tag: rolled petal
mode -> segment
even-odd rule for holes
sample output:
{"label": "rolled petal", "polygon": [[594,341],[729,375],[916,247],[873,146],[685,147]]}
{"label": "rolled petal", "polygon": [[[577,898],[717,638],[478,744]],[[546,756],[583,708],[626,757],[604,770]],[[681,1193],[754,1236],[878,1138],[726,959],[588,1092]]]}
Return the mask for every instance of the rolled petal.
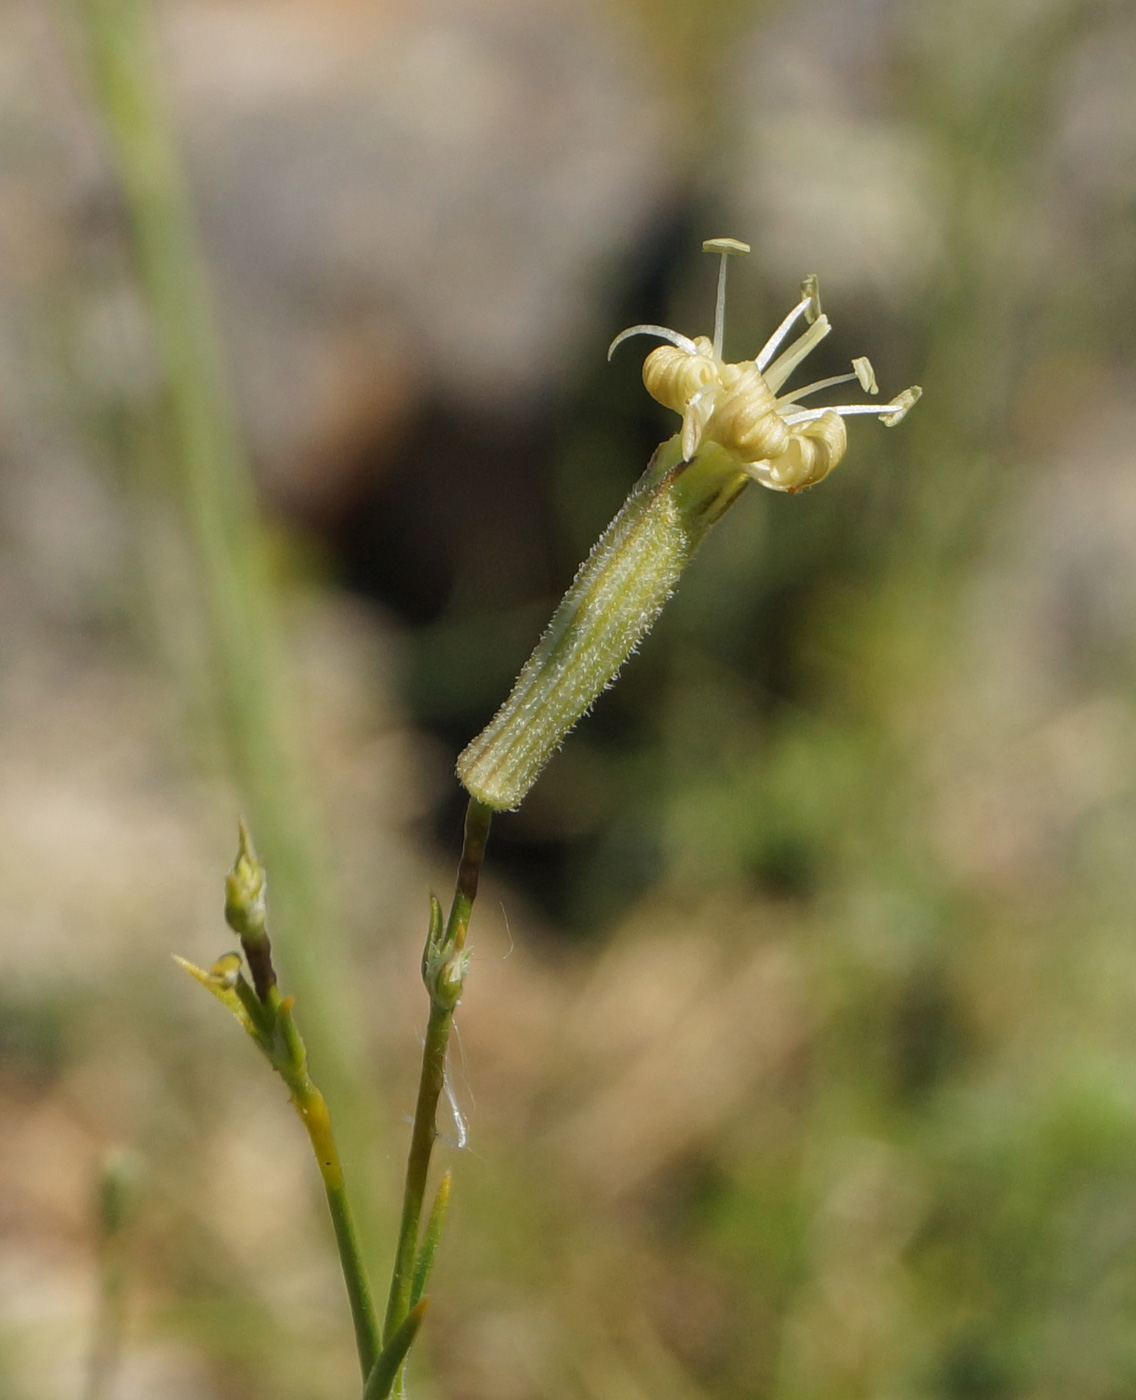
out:
{"label": "rolled petal", "polygon": [[696,344],[693,353],[668,346],[659,347],[648,355],[643,366],[643,382],[651,396],[668,408],[685,415],[692,399],[705,387],[719,379],[719,366],[710,355],[701,354]]}
{"label": "rolled petal", "polygon": [[784,451],[769,461],[751,464],[754,470],[746,469],[754,479],[771,489],[792,493],[796,493],[820,482],[840,463],[847,449],[847,434],[843,421],[837,413],[830,411],[792,431]]}
{"label": "rolled petal", "polygon": [[736,374],[732,387],[721,399],[707,428],[709,435],[742,461],[776,457],[783,451],[788,440],[788,431],[777,409],[777,404],[764,377],[752,363]]}

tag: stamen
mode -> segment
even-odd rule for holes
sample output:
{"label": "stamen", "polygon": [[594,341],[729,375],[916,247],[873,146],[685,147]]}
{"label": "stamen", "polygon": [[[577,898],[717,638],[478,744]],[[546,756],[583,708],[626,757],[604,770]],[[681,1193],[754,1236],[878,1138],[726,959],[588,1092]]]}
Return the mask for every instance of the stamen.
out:
{"label": "stamen", "polygon": [[778,408],[791,405],[804,398],[823,389],[855,380],[860,377],[855,374],[846,374],[817,381],[783,396],[777,400]]}
{"label": "stamen", "polygon": [[835,405],[817,409],[803,410],[798,413],[784,415],[783,420],[787,426],[796,426],[802,423],[820,419],[827,413],[835,413],[842,417],[860,415],[883,416],[888,413],[890,405],[881,406],[862,404],[856,405]]}
{"label": "stamen", "polygon": [[720,253],[721,258],[718,278],[713,345],[714,358],[721,361],[724,339],[725,294],[726,290],[727,262],[729,256],[750,252],[750,246],[732,238],[717,238],[704,241],[703,251]]}
{"label": "stamen", "polygon": [[811,304],[811,298],[806,296],[785,318],[762,348],[756,359],[757,368],[762,372],[793,325]]}
{"label": "stamen", "polygon": [[796,367],[831,330],[831,326],[826,316],[822,314],[796,341],[773,362],[765,373],[765,379],[771,390],[776,393],[790,376]]}
{"label": "stamen", "polygon": [[624,341],[636,335],[652,335],[662,339],[693,355],[700,353],[693,341],[677,332],[660,326],[644,324],[631,327],[620,333],[610,344],[607,354],[609,362],[617,347]]}
{"label": "stamen", "polygon": [[823,389],[854,380],[858,381],[864,391],[873,395],[878,394],[879,390],[874,371],[867,357],[858,357],[852,361],[853,373],[832,377],[811,383],[806,386],[781,396],[777,401],[779,408],[791,406],[800,400]]}
{"label": "stamen", "polygon": [[790,427],[821,418],[827,413],[833,412],[842,417],[857,415],[877,415],[886,426],[893,426],[900,421],[921,396],[923,390],[918,386],[913,386],[899,394],[890,404],[878,405],[863,404],[832,406],[783,415],[783,422]]}

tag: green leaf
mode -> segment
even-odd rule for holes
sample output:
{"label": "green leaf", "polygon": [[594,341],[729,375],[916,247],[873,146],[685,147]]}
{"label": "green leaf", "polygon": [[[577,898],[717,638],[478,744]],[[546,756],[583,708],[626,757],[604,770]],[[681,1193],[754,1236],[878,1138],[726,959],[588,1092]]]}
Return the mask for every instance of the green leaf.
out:
{"label": "green leaf", "polygon": [[423,1298],[410,1311],[405,1319],[395,1331],[380,1355],[364,1387],[362,1400],[388,1400],[398,1374],[416,1337],[430,1300]]}
{"label": "green leaf", "polygon": [[421,1298],[430,1275],[441,1236],[449,1203],[452,1179],[452,1173],[448,1170],[440,1181],[426,1226],[422,1243],[416,1258],[412,1281],[410,1301],[415,1306]]}
{"label": "green leaf", "polygon": [[178,955],[174,954],[173,959],[178,965],[216,997],[234,1016],[254,1040],[259,1040],[258,1033],[236,989],[236,977],[239,973],[240,957],[236,954],[230,954],[214,963],[210,970],[206,971]]}

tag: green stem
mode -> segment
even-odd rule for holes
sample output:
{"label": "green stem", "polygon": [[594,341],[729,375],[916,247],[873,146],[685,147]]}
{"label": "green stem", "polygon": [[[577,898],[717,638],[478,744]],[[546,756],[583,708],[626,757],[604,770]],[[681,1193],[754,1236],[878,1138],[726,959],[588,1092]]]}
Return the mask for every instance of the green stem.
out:
{"label": "green stem", "polygon": [[453,1011],[432,1004],[426,1033],[417,1102],[407,1165],[401,1221],[384,1329],[384,1341],[389,1341],[408,1314],[426,1184],[436,1131],[436,1110],[443,1086],[448,1039],[453,1017]]}
{"label": "green stem", "polygon": [[343,1176],[341,1163],[326,1102],[318,1089],[308,1080],[293,1089],[292,1101],[308,1133],[324,1185],[351,1311],[359,1362],[364,1382],[370,1376],[381,1350],[381,1341],[369,1284]]}
{"label": "green stem", "polygon": [[[432,999],[425,1038],[417,1101],[407,1164],[401,1220],[383,1334],[384,1342],[388,1345],[410,1312],[420,1227],[433,1146],[437,1136],[436,1119],[438,1101],[443,1091],[448,1040],[453,1019],[453,1007]],[[463,847],[445,938],[445,946],[454,955],[464,947],[492,816],[491,808],[471,798],[466,813]]]}
{"label": "green stem", "polygon": [[477,892],[481,867],[493,813],[492,809],[472,797],[468,803],[465,821],[463,846],[454,895],[446,931],[446,941],[455,950],[460,950],[464,945],[473,905]]}
{"label": "green stem", "polygon": [[381,1348],[381,1340],[353,1217],[345,1187],[342,1183],[337,1187],[324,1184],[350,1306],[360,1367],[364,1379],[370,1374]]}
{"label": "green stem", "polygon": [[258,985],[255,990],[239,969],[239,958],[230,954],[218,961],[208,973],[183,963],[238,1018],[270,1065],[288,1087],[290,1099],[307,1132],[324,1186],[350,1307],[362,1377],[365,1385],[378,1363],[382,1348],[367,1276],[326,1099],[309,1077],[307,1049],[293,1014],[294,997],[281,994],[271,954],[264,904],[266,874],[254,851],[247,829],[241,825],[239,857],[226,881],[225,920],[241,939],[242,950]]}

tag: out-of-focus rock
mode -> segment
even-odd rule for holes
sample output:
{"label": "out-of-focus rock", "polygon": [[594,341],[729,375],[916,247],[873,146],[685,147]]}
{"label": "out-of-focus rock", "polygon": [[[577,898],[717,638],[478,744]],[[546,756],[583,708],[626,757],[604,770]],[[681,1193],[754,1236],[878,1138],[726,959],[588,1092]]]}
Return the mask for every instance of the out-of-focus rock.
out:
{"label": "out-of-focus rock", "polygon": [[[968,588],[966,643],[962,660],[968,682],[952,687],[931,752],[938,796],[935,819],[940,848],[954,874],[982,886],[1013,890],[1019,898],[1051,892],[1083,866],[1095,827],[1132,803],[1136,718],[1130,691],[1132,637],[1136,634],[1136,563],[1130,546],[1136,525],[1136,423],[1122,386],[1098,386],[1088,413],[1067,423],[1062,442],[1037,464],[1017,517],[995,537],[995,548]],[[1093,854],[1099,884],[1108,865],[1110,879],[1130,888],[1131,863],[1125,848]]]}
{"label": "out-of-focus rock", "polygon": [[736,56],[731,75],[734,138],[723,157],[724,186],[741,227],[771,271],[795,281],[815,270],[830,293],[846,296],[864,293],[900,307],[923,288],[943,253],[935,161],[916,128],[896,115],[888,94],[888,63],[901,28],[889,4],[874,0],[817,0],[795,5],[778,20],[761,22]]}
{"label": "out-of-focus rock", "polygon": [[[556,386],[587,342],[601,354],[603,292],[618,260],[638,239],[664,192],[666,103],[652,91],[643,56],[616,12],[559,0],[428,0],[414,5],[343,0],[170,0],[158,8],[161,59],[213,280],[237,398],[268,494],[286,507],[333,509],[363,456],[373,470],[375,442],[391,441],[427,397],[507,411],[524,408]],[[0,313],[0,363],[7,434],[37,411],[23,385],[33,354],[72,355],[79,397],[148,393],[154,358],[126,259],[115,179],[83,76],[80,34],[30,0],[12,0],[0,9],[0,73],[10,78],[0,99]]]}
{"label": "out-of-focus rock", "polygon": [[337,465],[355,460],[358,448],[392,433],[427,392],[488,405],[523,403],[553,387],[595,326],[598,296],[615,257],[633,242],[660,195],[662,121],[633,48],[598,7],[508,0],[474,4],[440,0],[409,6],[299,0],[179,0],[167,7],[168,58],[209,255],[215,272],[236,382],[252,437],[276,495],[307,497],[335,491]]}

